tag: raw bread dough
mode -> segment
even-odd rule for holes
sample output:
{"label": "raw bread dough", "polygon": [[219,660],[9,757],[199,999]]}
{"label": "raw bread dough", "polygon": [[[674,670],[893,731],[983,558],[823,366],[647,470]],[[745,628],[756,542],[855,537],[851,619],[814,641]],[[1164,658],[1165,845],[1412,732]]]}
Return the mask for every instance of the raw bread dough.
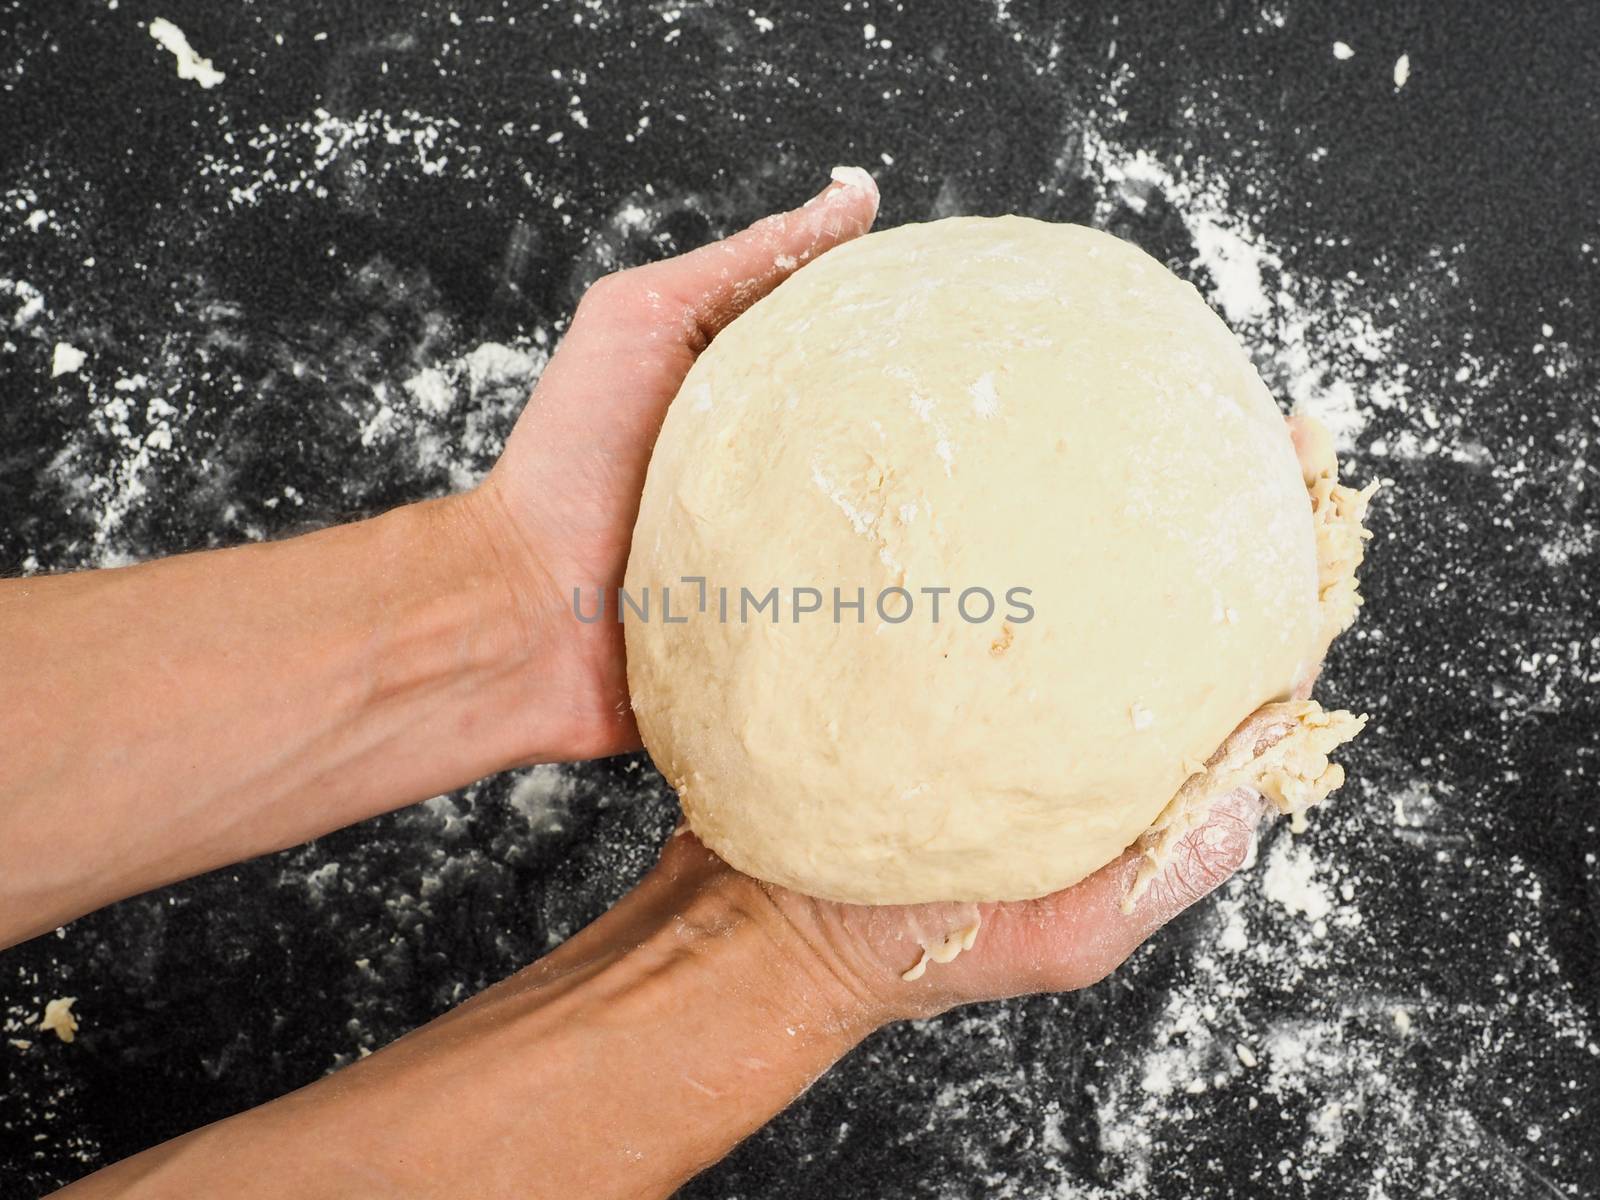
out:
{"label": "raw bread dough", "polygon": [[[855,240],[806,266],[721,333],[694,366],[668,413],[648,472],[625,583],[630,596],[656,595],[650,620],[627,614],[629,685],[643,739],[705,844],[748,874],[830,899],[866,903],[1027,899],[1067,886],[1107,863],[1158,822],[1144,846],[1158,862],[1166,836],[1223,790],[1250,781],[1257,755],[1206,762],[1258,707],[1291,699],[1355,609],[1362,494],[1340,488],[1312,427],[1297,454],[1279,411],[1238,342],[1192,288],[1128,242],[1082,227],[1008,217],[913,224]],[[1259,774],[1290,808],[1338,782],[1324,755],[1360,725],[1304,704],[1275,712],[1283,749]],[[953,611],[958,593],[977,586],[997,598],[993,618],[971,623]],[[897,624],[875,612],[874,597],[893,586],[912,593],[913,616]],[[779,587],[782,612],[740,617],[740,588],[758,598]],[[812,586],[824,596],[822,611],[795,616],[789,592]],[[1030,588],[1031,621],[1005,601],[1015,587]],[[834,587],[848,603],[863,588],[866,611],[832,607]],[[949,587],[936,623],[924,588]],[[662,589],[671,588],[675,622],[662,620]]]}

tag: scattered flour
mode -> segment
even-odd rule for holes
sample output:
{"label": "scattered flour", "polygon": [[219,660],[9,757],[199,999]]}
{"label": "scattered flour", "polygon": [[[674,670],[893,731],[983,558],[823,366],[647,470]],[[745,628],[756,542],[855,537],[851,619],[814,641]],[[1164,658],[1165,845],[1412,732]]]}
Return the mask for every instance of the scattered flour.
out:
{"label": "scattered flour", "polygon": [[560,767],[552,764],[541,764],[530,769],[515,784],[508,797],[509,804],[526,819],[531,833],[560,832],[569,818],[569,805],[576,791],[576,783],[572,776]]}
{"label": "scattered flour", "polygon": [[461,491],[476,484],[498,455],[505,438],[548,360],[549,337],[542,329],[513,345],[487,341],[457,357],[426,366],[401,382],[398,388],[375,393],[373,410],[362,436],[367,443],[408,448],[422,466],[446,468],[453,487]]}
{"label": "scattered flour", "polygon": [[[1496,1024],[1493,1036],[1442,1041],[1442,1031],[1426,1032],[1428,1012],[1459,1016],[1454,1000],[1414,990],[1401,1000],[1384,989],[1412,976],[1402,963],[1361,991],[1324,993],[1316,983],[1351,961],[1372,962],[1389,935],[1362,921],[1354,887],[1336,894],[1317,880],[1313,857],[1284,831],[1264,856],[1265,871],[1241,873],[1222,887],[1205,915],[1183,977],[1169,990],[1154,1021],[1137,1035],[1148,1047],[1116,1062],[1106,1078],[1091,1085],[1099,1116],[1099,1145],[1115,1182],[1100,1188],[1068,1173],[1062,1195],[1135,1198],[1157,1190],[1158,1175],[1184,1166],[1194,1151],[1190,1131],[1239,1105],[1270,1124],[1262,1130],[1281,1145],[1284,1132],[1297,1147],[1276,1168],[1292,1189],[1350,1179],[1344,1146],[1382,1147],[1382,1155],[1363,1168],[1369,1200],[1408,1195],[1472,1195],[1503,1166],[1515,1176],[1530,1169],[1480,1152],[1485,1141],[1474,1080],[1528,1054],[1546,1038],[1572,1047],[1566,1058],[1600,1059],[1595,1029],[1541,937],[1511,1000],[1524,1002],[1513,1028]],[[1431,1056],[1448,1056],[1451,1086],[1408,1062],[1410,1041],[1428,1037]],[[1332,823],[1353,836],[1373,836],[1364,822],[1335,810]],[[1538,924],[1537,899],[1532,888],[1515,920]]]}
{"label": "scattered flour", "polygon": [[[117,457],[86,476],[74,473],[73,447],[59,457],[54,467],[93,510],[94,565],[116,565],[128,561],[117,540],[128,514],[149,495],[147,477],[155,460],[174,449],[174,422],[181,412],[142,375],[118,379],[106,391],[92,375],[83,376],[91,403],[90,424],[95,436],[120,448]],[[182,385],[181,379],[170,385],[174,394]]]}
{"label": "scattered flour", "polygon": [[1120,205],[1142,214],[1157,193],[1181,215],[1195,246],[1195,263],[1209,278],[1208,297],[1251,350],[1268,383],[1296,410],[1308,412],[1328,427],[1342,453],[1352,451],[1369,423],[1371,410],[1405,405],[1409,391],[1402,366],[1390,362],[1392,330],[1378,318],[1376,298],[1371,309],[1363,308],[1350,281],[1306,283],[1288,273],[1281,253],[1262,237],[1233,196],[1234,187],[1205,163],[1190,164],[1181,172],[1143,149],[1126,150],[1091,127],[1082,132],[1082,151],[1089,174],[1099,182],[1098,223],[1107,224]]}
{"label": "scattered flour", "polygon": [[87,358],[84,352],[65,342],[57,342],[53,350],[51,374],[53,378],[77,373],[83,366]]}
{"label": "scattered flour", "polygon": [[46,302],[42,292],[27,281],[0,278],[0,293],[8,293],[18,302],[12,313],[10,322],[13,329],[24,329],[45,312]]}
{"label": "scattered flour", "polygon": [[1263,894],[1292,914],[1300,914],[1313,923],[1321,922],[1333,909],[1332,895],[1316,879],[1317,865],[1308,849],[1293,845],[1292,834],[1277,842],[1269,856],[1262,884]]}
{"label": "scattered flour", "polygon": [[438,821],[436,836],[445,841],[451,841],[463,835],[468,830],[468,823],[462,810],[454,796],[447,794],[433,797],[423,802],[423,810]]}
{"label": "scattered flour", "polygon": [[1393,73],[1394,87],[1397,92],[1406,85],[1410,77],[1411,71],[1411,64],[1408,54],[1402,54],[1395,63]]}
{"label": "scattered flour", "polygon": [[199,166],[202,179],[219,181],[227,186],[227,203],[230,208],[253,207],[272,194],[307,194],[320,199],[332,196],[330,184],[345,169],[357,176],[407,171],[425,176],[449,173],[464,179],[477,178],[475,162],[483,153],[479,144],[461,140],[462,123],[455,117],[434,117],[409,108],[392,113],[373,108],[346,115],[318,107],[302,119],[278,125],[262,125],[248,133],[227,132],[223,139],[234,148],[232,154],[208,156]]}

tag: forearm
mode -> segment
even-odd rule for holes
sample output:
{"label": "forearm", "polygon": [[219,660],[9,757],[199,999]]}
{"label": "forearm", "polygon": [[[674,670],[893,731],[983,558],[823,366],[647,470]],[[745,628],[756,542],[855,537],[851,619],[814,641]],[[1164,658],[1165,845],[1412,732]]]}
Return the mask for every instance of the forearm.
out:
{"label": "forearm", "polygon": [[474,505],[460,497],[406,507],[371,520],[277,543],[187,555],[137,567],[0,582],[0,658],[4,691],[0,722],[0,945],[35,934],[118,897],[300,841],[523,760],[557,755],[570,732],[564,702],[539,678],[537,616],[519,611]]}
{"label": "forearm", "polygon": [[873,1026],[872,1009],[829,971],[760,887],[699,852],[686,870],[659,869],[609,914],[546,959],[385,1050],[282,1100],[179,1139],[82,1182],[73,1197],[195,1194],[224,1189],[238,1197],[459,1196],[644,1197],[666,1195],[778,1112]]}

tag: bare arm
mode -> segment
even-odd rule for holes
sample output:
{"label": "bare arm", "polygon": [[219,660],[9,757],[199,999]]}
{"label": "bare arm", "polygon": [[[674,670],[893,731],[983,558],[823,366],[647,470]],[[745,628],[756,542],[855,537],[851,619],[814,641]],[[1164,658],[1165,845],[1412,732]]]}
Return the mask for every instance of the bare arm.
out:
{"label": "bare arm", "polygon": [[137,567],[0,582],[0,948],[121,897],[304,840],[515,765],[614,754],[638,745],[627,701],[620,626],[581,626],[568,611],[569,588],[619,586],[645,468],[664,411],[699,349],[714,332],[802,263],[870,227],[878,199],[870,183],[831,187],[807,205],[688,255],[606,278],[585,299],[489,480],[474,492],[284,542],[188,555]]}
{"label": "bare arm", "polygon": [[476,496],[405,507],[375,519],[279,543],[188,555],[130,568],[0,582],[0,660],[5,662],[7,703],[0,706],[0,946],[36,934],[104,903],[226,863],[281,848],[513,764],[566,754],[583,743],[573,679],[558,678],[559,658],[539,646],[548,618],[523,610],[504,577]]}
{"label": "bare arm", "polygon": [[917,953],[911,923],[937,921],[926,909],[856,908],[815,901],[741,877],[684,834],[670,841],[660,865],[618,906],[549,956],[390,1047],[281,1100],[197,1131],[98,1173],[60,1194],[73,1199],[222,1194],[237,1198],[460,1197],[642,1198],[666,1196],[766,1122],[868,1033],[894,1019],[929,1015],[967,1001],[1039,990],[1083,987],[1105,975],[1152,930],[1224,878],[1245,855],[1257,805],[1235,796],[1189,837],[1160,883],[1131,916],[1119,909],[1138,862],[1130,854],[1074,888],[1036,902],[983,906],[983,929],[973,950],[909,983],[900,977]]}

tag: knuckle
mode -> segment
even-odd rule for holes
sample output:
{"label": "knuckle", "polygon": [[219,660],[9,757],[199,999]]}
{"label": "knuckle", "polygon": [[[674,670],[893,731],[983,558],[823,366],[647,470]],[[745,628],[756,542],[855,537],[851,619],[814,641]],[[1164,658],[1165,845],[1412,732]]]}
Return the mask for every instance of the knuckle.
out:
{"label": "knuckle", "polygon": [[636,270],[630,269],[611,273],[603,276],[590,285],[579,302],[578,313],[593,316],[612,317],[635,307],[646,299],[646,290],[640,280]]}

